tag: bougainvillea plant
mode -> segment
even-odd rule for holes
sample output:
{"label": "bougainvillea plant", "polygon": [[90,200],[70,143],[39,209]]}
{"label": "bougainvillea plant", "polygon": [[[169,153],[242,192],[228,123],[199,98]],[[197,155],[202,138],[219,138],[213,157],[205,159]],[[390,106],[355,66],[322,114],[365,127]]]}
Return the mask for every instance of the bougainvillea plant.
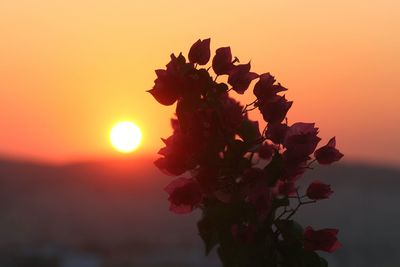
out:
{"label": "bougainvillea plant", "polygon": [[[173,134],[162,141],[166,144],[159,152],[161,156],[154,164],[165,174],[179,177],[172,181],[165,189],[169,196],[170,210],[178,214],[189,213],[196,209],[202,210],[202,216],[197,225],[199,233],[205,244],[206,255],[215,247],[224,267],[300,267],[312,267],[327,266],[327,262],[314,251],[334,252],[341,245],[337,239],[338,229],[324,229],[316,230],[309,226],[304,229],[292,218],[301,206],[328,198],[333,192],[329,186],[320,181],[313,181],[302,195],[298,184],[299,180],[312,163],[331,164],[344,156],[336,149],[334,137],[325,145],[317,149],[320,139],[314,123],[299,122],[289,125],[286,116],[293,103],[282,94],[286,89],[269,73],[258,74],[251,71],[250,63],[240,64],[238,59],[232,56],[230,47],[217,48],[210,65],[210,39],[196,41],[190,49],[187,60],[181,53],[177,56],[173,54],[165,69],[156,70],[157,77],[154,86],[149,92],[162,105],[176,105],[176,117],[171,120]],[[254,80],[254,102],[243,106],[231,96],[244,93]],[[259,123],[248,118],[248,111],[258,109],[266,123],[266,127],[260,132]],[[217,81],[224,76],[227,82]]]}

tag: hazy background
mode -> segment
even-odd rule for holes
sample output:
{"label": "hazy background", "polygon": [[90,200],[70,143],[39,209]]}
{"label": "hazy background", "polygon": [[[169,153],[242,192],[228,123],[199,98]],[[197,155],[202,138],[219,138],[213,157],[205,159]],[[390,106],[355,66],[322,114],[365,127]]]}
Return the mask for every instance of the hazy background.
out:
{"label": "hazy background", "polygon": [[[170,180],[155,169],[152,163],[161,144],[160,138],[170,135],[169,119],[173,113],[173,108],[160,106],[146,91],[152,87],[156,69],[165,67],[171,52],[186,54],[194,41],[210,37],[212,51],[221,46],[231,46],[233,53],[246,63],[250,59],[255,72],[271,72],[288,90],[287,97],[295,102],[289,114],[289,121],[317,122],[324,142],[336,135],[339,149],[346,155],[342,163],[312,172],[307,179],[320,179],[332,184],[335,195],[320,205],[306,208],[297,219],[307,226],[340,228],[339,237],[344,246],[333,255],[327,255],[331,267],[400,267],[399,225],[400,147],[400,14],[400,2],[395,0],[279,1],[204,1],[60,0],[3,0],[0,5],[0,267],[92,267],[219,266],[214,255],[205,259],[195,225],[199,213],[179,217],[168,211],[167,195],[161,190]],[[133,120],[143,131],[142,146],[132,155],[122,156],[113,150],[108,139],[110,128],[120,120]],[[243,103],[252,101],[251,94],[239,98]],[[255,111],[251,117],[261,119]]]}
{"label": "hazy background", "polygon": [[[140,165],[136,159],[127,160],[92,162],[57,166],[0,160],[0,266],[9,267],[177,267],[221,267],[214,252],[208,257],[204,257],[204,248],[196,228],[196,222],[200,217],[199,211],[186,215],[177,215],[168,211],[167,195],[162,189],[172,178],[161,175],[152,165],[150,159],[141,158]],[[356,164],[338,164],[333,166],[317,169],[308,173],[304,183],[309,183],[310,179],[319,179],[330,184],[335,192],[331,198],[301,209],[295,217],[304,226],[311,225],[316,228],[340,228],[338,237],[344,246],[332,254],[320,253],[329,260],[330,267],[396,267],[400,265],[400,248],[398,244],[399,237],[400,213],[398,188],[400,188],[400,170]]]}

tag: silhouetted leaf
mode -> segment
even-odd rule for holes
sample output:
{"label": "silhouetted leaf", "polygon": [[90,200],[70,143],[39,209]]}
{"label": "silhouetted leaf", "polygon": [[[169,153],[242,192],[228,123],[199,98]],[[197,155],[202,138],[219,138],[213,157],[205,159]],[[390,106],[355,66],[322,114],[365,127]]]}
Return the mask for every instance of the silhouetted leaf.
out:
{"label": "silhouetted leaf", "polygon": [[259,129],[259,126],[257,121],[245,120],[243,120],[238,131],[239,136],[241,137],[246,144],[255,145],[256,140],[258,140],[261,136]]}
{"label": "silhouetted leaf", "polygon": [[274,186],[279,179],[283,177],[284,171],[284,162],[281,154],[277,152],[276,152],[272,158],[271,162],[263,169],[266,173],[267,181],[270,186]]}
{"label": "silhouetted leaf", "polygon": [[277,220],[276,224],[279,230],[280,230],[283,237],[286,241],[294,242],[301,241],[303,238],[303,234],[304,230],[303,230],[302,226],[293,220]]}
{"label": "silhouetted leaf", "polygon": [[200,237],[203,239],[205,246],[205,254],[208,255],[213,248],[219,243],[217,230],[211,219],[207,217],[203,216],[203,217],[197,224],[199,232]]}

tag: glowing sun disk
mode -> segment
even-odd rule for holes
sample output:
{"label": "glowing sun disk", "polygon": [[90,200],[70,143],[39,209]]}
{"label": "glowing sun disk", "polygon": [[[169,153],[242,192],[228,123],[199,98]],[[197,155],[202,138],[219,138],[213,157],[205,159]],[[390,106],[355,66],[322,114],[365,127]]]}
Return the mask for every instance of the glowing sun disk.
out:
{"label": "glowing sun disk", "polygon": [[131,122],[126,121],[122,122],[116,124],[112,129],[110,135],[111,144],[112,144],[114,148],[120,152],[124,153],[128,153],[134,151],[139,145],[141,141],[142,137],[141,131],[138,126]]}

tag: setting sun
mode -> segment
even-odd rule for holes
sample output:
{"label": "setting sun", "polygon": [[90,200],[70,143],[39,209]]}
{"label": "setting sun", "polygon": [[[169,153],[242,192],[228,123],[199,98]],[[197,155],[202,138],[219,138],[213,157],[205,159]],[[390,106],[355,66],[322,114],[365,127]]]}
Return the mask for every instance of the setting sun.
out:
{"label": "setting sun", "polygon": [[110,139],[113,146],[117,151],[124,153],[129,153],[135,150],[139,145],[141,141],[142,137],[141,131],[138,126],[131,122],[126,121],[122,122],[116,124],[112,129],[110,135]]}

